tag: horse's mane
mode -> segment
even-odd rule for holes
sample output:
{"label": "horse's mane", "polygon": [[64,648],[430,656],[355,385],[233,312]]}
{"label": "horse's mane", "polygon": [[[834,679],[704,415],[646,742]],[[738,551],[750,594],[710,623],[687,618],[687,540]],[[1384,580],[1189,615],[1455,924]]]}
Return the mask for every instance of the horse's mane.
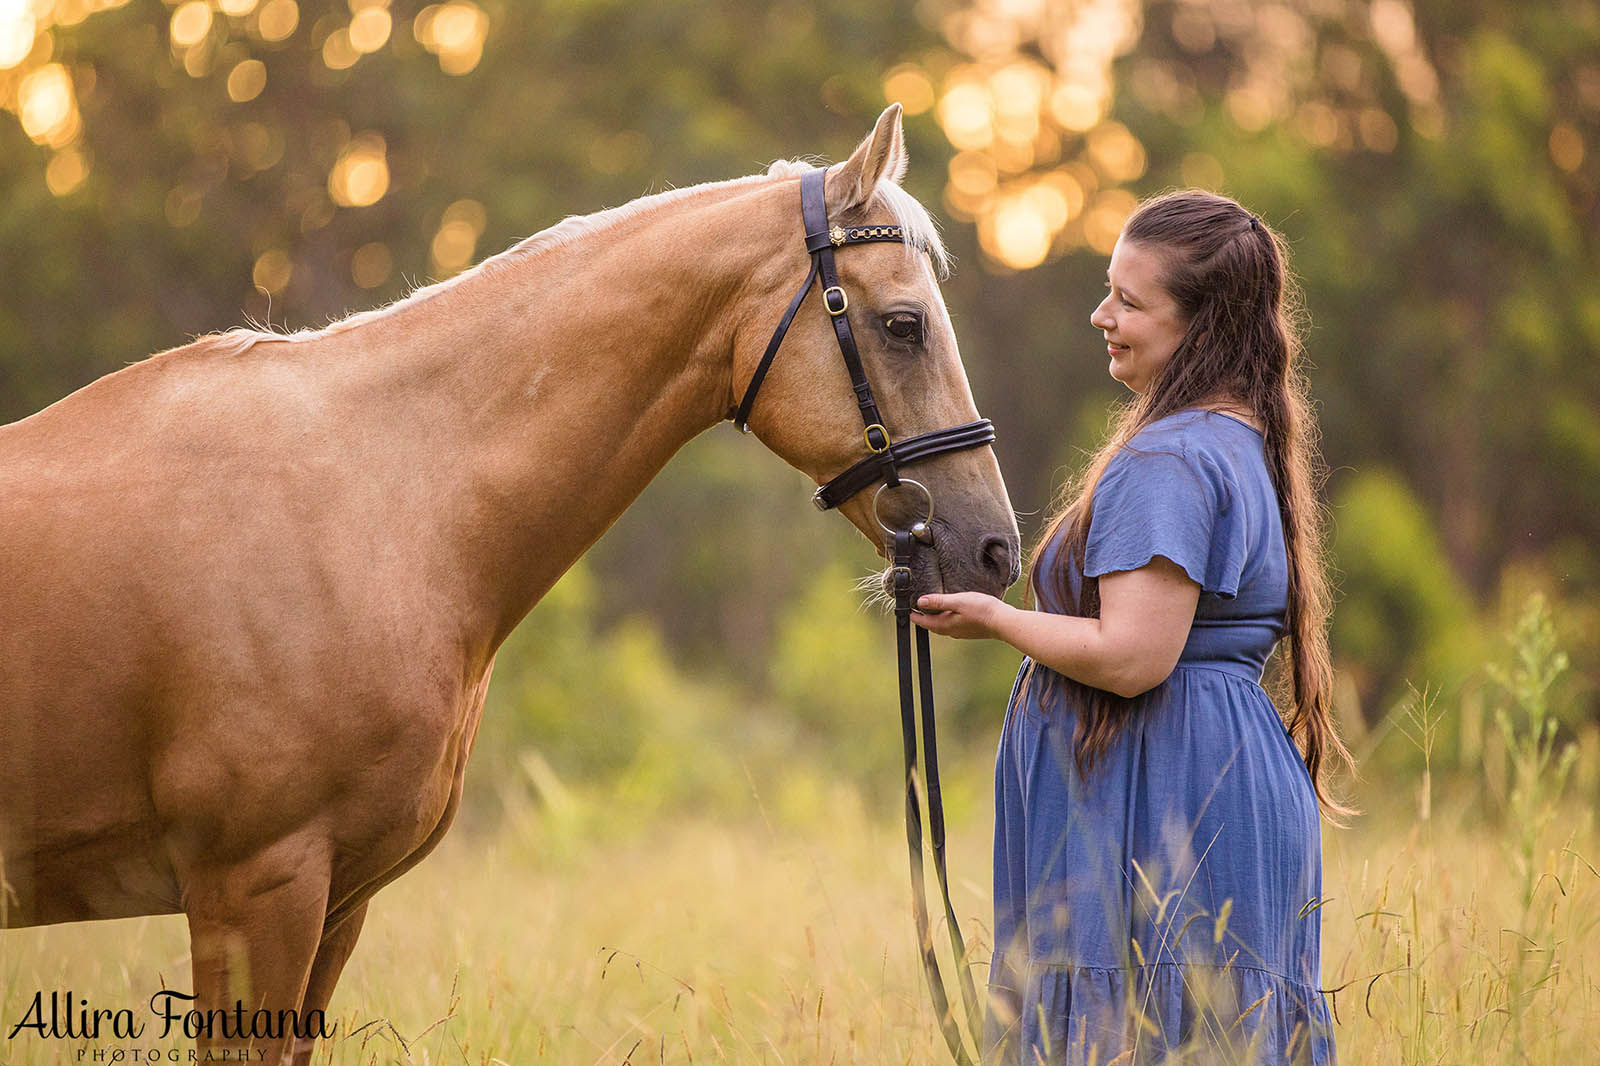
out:
{"label": "horse's mane", "polygon": [[[200,336],[191,346],[222,354],[239,354],[260,343],[308,341],[354,329],[426,300],[475,277],[490,274],[547,251],[569,245],[635,217],[701,193],[758,184],[770,179],[793,177],[815,168],[814,164],[797,160],[778,160],[761,174],[670,189],[587,215],[570,216],[450,278],[420,287],[384,306],[356,312],[321,327],[282,332],[253,325]],[[948,272],[950,259],[937,225],[925,207],[898,184],[900,173],[886,175],[876,188],[874,194],[905,232],[907,254],[927,253],[941,278]]]}

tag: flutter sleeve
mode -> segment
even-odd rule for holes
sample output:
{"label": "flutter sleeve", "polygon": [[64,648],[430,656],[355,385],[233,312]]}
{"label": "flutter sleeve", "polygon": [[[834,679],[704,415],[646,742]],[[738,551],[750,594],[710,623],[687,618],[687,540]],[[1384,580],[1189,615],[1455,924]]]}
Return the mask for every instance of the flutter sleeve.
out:
{"label": "flutter sleeve", "polygon": [[1212,459],[1177,446],[1172,450],[1143,450],[1133,444],[1113,458],[1095,489],[1085,555],[1085,576],[1140,569],[1159,554],[1181,567],[1205,592],[1230,599],[1237,594],[1246,558],[1244,517],[1224,472]]}

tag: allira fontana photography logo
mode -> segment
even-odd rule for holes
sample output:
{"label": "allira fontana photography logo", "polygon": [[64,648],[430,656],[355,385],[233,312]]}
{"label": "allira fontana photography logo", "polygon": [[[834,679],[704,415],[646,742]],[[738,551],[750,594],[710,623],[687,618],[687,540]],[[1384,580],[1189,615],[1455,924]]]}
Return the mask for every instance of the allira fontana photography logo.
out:
{"label": "allira fontana photography logo", "polygon": [[[242,1002],[203,1011],[193,1008],[197,996],[165,988],[154,993],[141,1011],[128,1007],[102,1007],[79,997],[70,990],[35,993],[17,1020],[4,1020],[7,1041],[29,1036],[42,1039],[83,1041],[198,1040],[243,1044],[291,1039],[328,1039],[337,1027],[328,1025],[323,1011],[247,1009]],[[260,1057],[256,1051],[221,1048],[179,1051],[151,1049],[138,1051],[137,1058],[147,1061],[240,1062]],[[78,1058],[110,1061],[109,1054],[84,1049]],[[130,1052],[118,1047],[116,1059],[127,1061]]]}

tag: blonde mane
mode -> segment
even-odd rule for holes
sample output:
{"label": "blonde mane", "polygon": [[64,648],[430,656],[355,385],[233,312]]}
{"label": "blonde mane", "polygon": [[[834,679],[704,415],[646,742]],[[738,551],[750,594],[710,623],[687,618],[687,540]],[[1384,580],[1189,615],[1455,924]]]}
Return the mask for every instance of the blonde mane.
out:
{"label": "blonde mane", "polygon": [[[636,217],[698,194],[756,184],[775,178],[795,177],[816,167],[810,162],[780,159],[760,174],[667,190],[587,215],[570,216],[450,278],[420,287],[386,305],[353,313],[321,327],[279,333],[269,328],[239,327],[198,337],[194,343],[221,354],[237,355],[260,343],[309,341],[355,329],[429,299],[475,277],[497,271],[550,250],[570,245]],[[887,174],[875,188],[875,196],[905,232],[907,254],[927,253],[939,277],[947,275],[951,261],[936,222],[924,206],[899,186],[903,163],[898,172]]]}

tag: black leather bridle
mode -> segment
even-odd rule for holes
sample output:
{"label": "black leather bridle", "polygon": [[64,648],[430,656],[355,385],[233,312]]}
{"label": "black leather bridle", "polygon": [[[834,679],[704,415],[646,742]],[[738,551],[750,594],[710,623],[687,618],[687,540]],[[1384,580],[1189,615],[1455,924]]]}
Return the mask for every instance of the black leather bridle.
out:
{"label": "black leather bridle", "polygon": [[[832,322],[864,423],[863,439],[869,454],[818,489],[812,498],[820,510],[832,509],[877,482],[880,486],[873,500],[873,515],[885,532],[893,564],[890,572],[894,594],[905,780],[906,822],[916,929],[929,992],[947,1045],[959,1066],[970,1066],[974,1058],[967,1053],[940,974],[927,913],[920,809],[917,792],[917,730],[911,656],[911,631],[915,628],[930,841],[969,1029],[975,1048],[981,1038],[981,1015],[963,940],[949,895],[945,855],[945,829],[938,772],[929,637],[927,630],[911,625],[913,541],[932,542],[933,497],[924,484],[899,475],[900,467],[944,453],[989,445],[997,438],[991,421],[984,419],[893,441],[879,412],[850,327],[847,296],[839,283],[833,250],[851,244],[906,241],[901,227],[892,225],[848,227],[827,224],[824,169],[806,171],[801,180],[801,205],[806,247],[811,256],[810,272],[786,309],[750,381],[732,421],[745,433],[754,399],[801,304],[819,277],[822,281],[822,303]],[[884,523],[878,504],[884,489],[914,484],[927,498],[927,516],[905,530]]]}

